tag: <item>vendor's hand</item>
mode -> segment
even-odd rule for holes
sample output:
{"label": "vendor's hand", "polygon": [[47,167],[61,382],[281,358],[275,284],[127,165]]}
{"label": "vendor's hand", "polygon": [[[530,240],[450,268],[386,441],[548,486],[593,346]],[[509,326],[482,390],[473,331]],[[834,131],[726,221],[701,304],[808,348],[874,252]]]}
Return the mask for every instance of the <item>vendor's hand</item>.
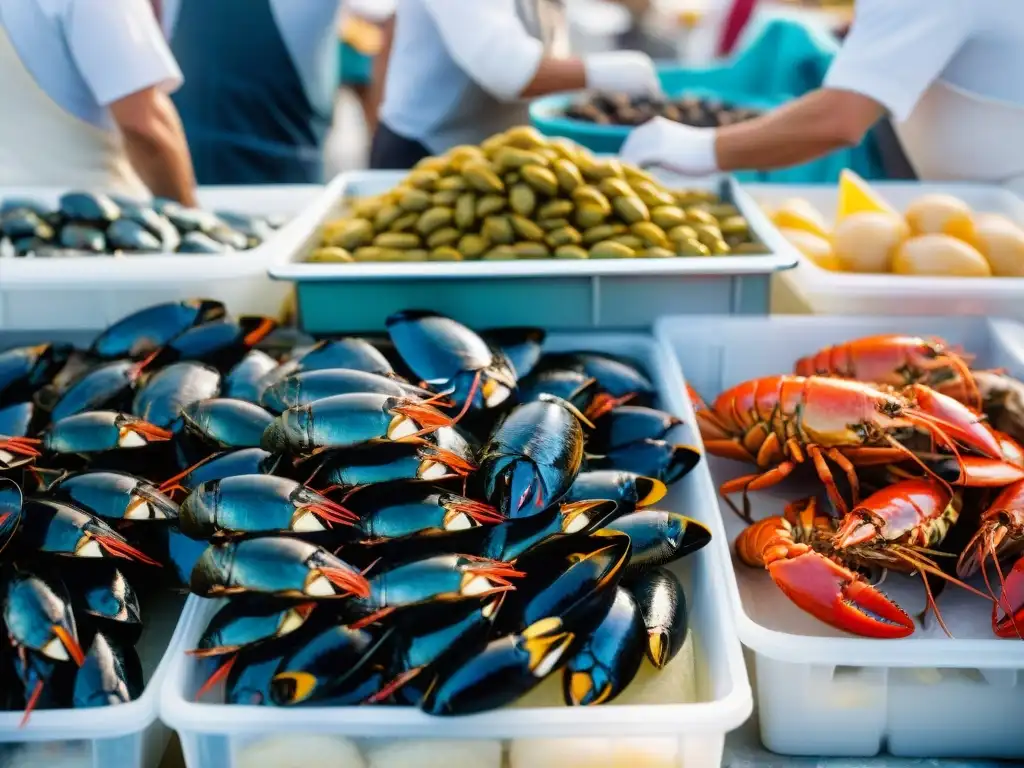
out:
{"label": "vendor's hand", "polygon": [[715,150],[715,129],[691,127],[662,117],[656,117],[631,131],[619,153],[623,160],[638,166],[660,166],[683,175],[694,176],[703,176],[715,173],[719,170]]}
{"label": "vendor's hand", "polygon": [[646,54],[636,51],[612,51],[593,54],[584,58],[584,64],[586,76],[586,88],[594,90],[607,91],[631,95],[663,95],[660,83],[653,61]]}

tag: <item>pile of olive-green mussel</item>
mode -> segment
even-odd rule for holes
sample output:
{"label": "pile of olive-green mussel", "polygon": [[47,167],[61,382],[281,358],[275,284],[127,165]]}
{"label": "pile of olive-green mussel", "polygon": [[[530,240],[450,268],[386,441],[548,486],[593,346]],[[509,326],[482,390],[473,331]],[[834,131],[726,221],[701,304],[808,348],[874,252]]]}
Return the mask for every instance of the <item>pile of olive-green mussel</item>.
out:
{"label": "pile of olive-green mussel", "polygon": [[352,200],[342,216],[324,225],[321,244],[307,258],[313,262],[396,262],[534,259],[664,258],[763,253],[767,250],[753,236],[738,209],[708,190],[670,191],[649,174],[612,158],[602,159],[566,139],[548,139],[531,127],[518,127],[492,137],[479,146],[458,146],[443,155],[422,159],[398,186],[384,194]]}

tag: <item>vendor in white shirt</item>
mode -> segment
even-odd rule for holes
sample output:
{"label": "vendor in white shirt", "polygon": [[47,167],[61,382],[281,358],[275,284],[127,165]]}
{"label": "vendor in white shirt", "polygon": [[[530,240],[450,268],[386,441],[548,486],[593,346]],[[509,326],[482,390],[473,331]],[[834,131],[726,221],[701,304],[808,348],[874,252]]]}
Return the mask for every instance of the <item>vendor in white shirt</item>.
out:
{"label": "vendor in white shirt", "polygon": [[371,152],[371,168],[407,169],[425,156],[439,154],[458,144],[478,144],[490,135],[529,121],[526,100],[551,93],[589,88],[639,94],[661,92],[654,66],[648,55],[633,51],[602,52],[582,58],[571,57],[566,49],[565,13],[561,0],[398,0],[380,117]]}
{"label": "vendor in white shirt", "polygon": [[148,192],[194,205],[194,175],[179,116],[167,95],[181,84],[181,76],[148,0],[0,0],[0,99],[4,117],[0,121],[0,186],[42,186],[105,190],[137,197],[149,197]]}
{"label": "vendor in white shirt", "polygon": [[658,118],[634,130],[620,151],[624,159],[644,166],[662,166],[690,176],[750,169],[762,170],[801,164],[834,150],[858,144],[875,122],[888,112],[910,162],[921,180],[967,180],[1006,184],[1024,192],[1024,24],[1024,5],[1018,0],[857,0],[853,25],[827,75],[823,87],[755,120],[718,129],[696,129]]}

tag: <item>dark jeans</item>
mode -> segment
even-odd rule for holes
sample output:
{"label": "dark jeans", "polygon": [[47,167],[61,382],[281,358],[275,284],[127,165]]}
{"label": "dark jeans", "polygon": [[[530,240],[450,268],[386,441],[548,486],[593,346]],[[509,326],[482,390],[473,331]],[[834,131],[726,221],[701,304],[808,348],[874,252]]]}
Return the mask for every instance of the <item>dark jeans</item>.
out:
{"label": "dark jeans", "polygon": [[369,164],[371,169],[378,170],[407,170],[411,168],[422,159],[431,155],[428,149],[420,142],[400,136],[382,122],[378,126],[372,141]]}

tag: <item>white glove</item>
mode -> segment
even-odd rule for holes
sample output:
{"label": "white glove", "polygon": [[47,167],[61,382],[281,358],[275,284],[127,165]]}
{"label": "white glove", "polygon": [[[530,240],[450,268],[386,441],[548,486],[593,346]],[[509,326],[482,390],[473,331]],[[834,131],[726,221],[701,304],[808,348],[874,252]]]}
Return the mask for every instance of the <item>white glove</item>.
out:
{"label": "white glove", "polygon": [[637,166],[660,166],[680,174],[690,176],[706,176],[719,171],[715,147],[716,130],[712,128],[695,128],[661,117],[656,117],[630,132],[620,151],[621,159]]}
{"label": "white glove", "polygon": [[611,51],[592,54],[583,59],[586,78],[586,88],[593,90],[607,91],[634,95],[650,95],[659,96],[663,94],[654,64],[650,57],[638,51]]}

